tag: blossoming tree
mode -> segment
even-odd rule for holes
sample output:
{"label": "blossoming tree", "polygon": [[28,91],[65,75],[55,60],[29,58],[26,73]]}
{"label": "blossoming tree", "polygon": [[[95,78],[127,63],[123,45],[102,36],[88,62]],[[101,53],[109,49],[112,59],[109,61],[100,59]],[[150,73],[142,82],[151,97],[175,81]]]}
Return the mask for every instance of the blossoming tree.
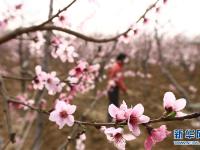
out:
{"label": "blossoming tree", "polygon": [[[53,14],[53,4],[57,1],[50,0],[49,12],[49,16],[47,20],[39,24],[27,27],[22,27],[9,31],[5,30],[13,20],[19,19],[23,19],[23,4],[18,4],[8,8],[7,13],[3,12],[0,19],[0,26],[3,33],[0,37],[0,45],[5,45],[13,40],[19,44],[19,55],[21,62],[21,76],[16,76],[9,73],[0,73],[0,86],[1,102],[5,118],[5,123],[7,127],[8,140],[4,140],[2,149],[6,149],[9,144],[17,142],[19,144],[16,148],[22,149],[29,132],[30,132],[32,123],[36,122],[36,129],[32,149],[41,149],[41,133],[45,126],[44,122],[45,118],[51,123],[56,125],[58,132],[65,127],[72,129],[67,136],[67,140],[60,145],[59,149],[67,149],[70,142],[75,140],[77,150],[81,150],[85,149],[85,142],[87,139],[87,129],[94,126],[100,134],[105,134],[106,139],[113,144],[117,149],[122,150],[126,149],[126,142],[129,141],[133,142],[142,135],[141,127],[145,127],[147,135],[146,139],[143,143],[146,150],[152,149],[155,144],[164,140],[171,134],[171,129],[167,127],[167,122],[182,121],[200,117],[200,112],[195,112],[183,113],[182,111],[186,107],[187,101],[183,98],[176,100],[175,96],[172,91],[164,93],[163,104],[163,109],[164,113],[157,118],[152,117],[145,112],[145,108],[142,101],[137,104],[128,106],[126,98],[122,103],[119,108],[112,104],[108,106],[107,111],[114,121],[110,122],[100,122],[92,120],[84,121],[84,117],[94,109],[94,105],[99,102],[99,99],[103,99],[107,92],[107,88],[101,91],[97,91],[97,84],[103,81],[106,77],[103,70],[109,67],[109,60],[115,53],[116,45],[119,43],[126,47],[131,41],[132,37],[136,36],[141,29],[137,28],[137,23],[147,24],[150,20],[146,15],[150,12],[158,13],[163,6],[167,3],[167,0],[157,0],[149,6],[137,20],[135,25],[131,24],[129,28],[122,33],[112,37],[98,38],[86,35],[70,29],[66,14],[67,10],[75,4],[77,0],[73,0],[64,8]],[[96,96],[87,109],[77,105],[75,99],[93,90]],[[16,80],[21,82],[23,87],[27,82],[28,84],[22,93],[15,91],[14,97],[7,88],[7,80]],[[25,123],[21,136],[13,128],[14,117],[24,119]],[[145,75],[140,72],[135,73],[130,71],[125,73],[128,76],[138,76],[147,78],[151,78],[151,74],[145,73]],[[55,71],[51,69],[51,61],[55,61],[54,67],[56,71],[60,66],[69,67],[63,72]],[[28,70],[26,64],[31,62],[33,70]],[[113,49],[109,50],[102,50],[103,44]],[[23,43],[30,52],[20,51],[23,47]],[[82,109],[86,109],[78,118],[76,115]],[[163,123],[159,127],[153,126],[157,123]],[[80,52],[84,44],[85,52]],[[102,45],[93,45],[89,45],[92,43],[97,43]],[[84,41],[78,43],[77,38]],[[91,4],[97,2],[89,0]],[[18,113],[17,109],[25,113]],[[131,52],[134,56],[137,54],[132,51]],[[26,52],[27,58],[23,57]],[[93,52],[96,47],[97,51]],[[49,100],[53,98],[53,102]]]}

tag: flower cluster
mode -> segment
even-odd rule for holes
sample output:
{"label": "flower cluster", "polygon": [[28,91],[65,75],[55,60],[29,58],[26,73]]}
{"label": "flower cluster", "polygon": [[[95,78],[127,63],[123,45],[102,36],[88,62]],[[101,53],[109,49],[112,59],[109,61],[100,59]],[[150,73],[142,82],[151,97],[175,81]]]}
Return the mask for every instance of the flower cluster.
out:
{"label": "flower cluster", "polygon": [[87,62],[83,61],[79,61],[77,66],[76,67],[69,71],[69,75],[67,79],[69,87],[68,85],[67,89],[68,93],[61,93],[58,99],[59,100],[64,101],[67,103],[71,103],[75,96],[79,93],[83,93],[88,91],[89,90],[94,88],[94,83],[96,76],[97,78],[98,73],[99,65],[89,65]]}
{"label": "flower cluster", "polygon": [[52,57],[55,58],[61,58],[59,59],[63,62],[66,62],[67,61],[71,63],[75,61],[73,60],[78,57],[78,53],[75,52],[75,48],[71,45],[68,42],[65,38],[59,37],[53,37],[52,42],[51,41],[53,48],[51,52]]}
{"label": "flower cluster", "polygon": [[90,65],[85,61],[79,61],[76,67],[72,69],[69,71],[69,75],[67,79],[70,85],[69,91],[74,94],[75,93],[79,92],[83,93],[88,91],[89,90],[94,88],[95,86],[95,80],[98,75],[100,66],[99,64],[91,65]]}
{"label": "flower cluster", "polygon": [[[140,130],[138,125],[140,124],[149,122],[150,118],[144,115],[143,116],[144,108],[142,105],[143,104],[138,104],[134,107],[132,108],[128,108],[124,100],[123,102],[119,108],[114,105],[113,104],[109,105],[108,111],[111,117],[117,122],[128,122],[128,125],[129,129],[132,133],[133,134],[131,139],[135,139],[135,136],[139,136],[140,134]],[[123,136],[122,131],[124,131],[120,128],[117,129],[113,128],[107,128],[109,129],[105,129],[104,133],[107,135],[107,139],[110,141],[113,141],[115,146],[120,150],[124,150],[125,148],[126,138],[125,137],[127,136]]]}
{"label": "flower cluster", "polygon": [[36,75],[33,81],[32,80],[33,86],[34,87],[32,88],[41,90],[45,87],[48,91],[48,94],[51,95],[55,95],[57,93],[61,92],[63,87],[65,86],[65,83],[60,81],[61,80],[57,77],[56,76],[56,72],[47,73],[43,71],[42,70],[41,66],[36,66],[35,69]]}
{"label": "flower cluster", "polygon": [[40,50],[43,48],[43,47],[45,43],[45,41],[46,41],[44,36],[42,32],[36,32],[32,35],[33,39],[33,40],[30,41],[29,46],[29,47],[31,54],[34,54],[38,56],[43,56],[44,54],[42,53],[44,52]]}
{"label": "flower cluster", "polygon": [[75,93],[72,92],[74,91],[70,91],[67,93],[62,93],[60,94],[58,99],[56,100],[60,100],[70,104],[72,101],[74,97]]}
{"label": "flower cluster", "polygon": [[138,125],[140,124],[149,122],[150,118],[147,116],[143,115],[144,111],[144,108],[142,104],[137,104],[135,107],[131,108],[127,108],[127,106],[125,102],[123,100],[123,102],[120,107],[121,108],[117,108],[115,105],[111,104],[108,109],[109,114],[117,121],[128,121],[128,125],[129,129],[135,137],[140,135],[140,130]]}
{"label": "flower cluster", "polygon": [[[144,111],[144,108],[142,104],[138,104],[131,108],[128,108],[124,100],[123,102],[119,108],[112,104],[108,106],[108,111],[110,115],[114,120],[117,123],[121,123],[123,122],[128,124],[128,127],[134,137],[136,137],[140,135],[140,131],[139,126],[141,124],[145,125],[148,130],[149,135],[145,141],[144,145],[146,150],[151,150],[152,146],[159,142],[163,141],[170,133],[167,129],[166,125],[162,125],[158,128],[154,129],[148,126],[148,121],[149,123],[150,119],[148,116],[143,115]],[[186,100],[182,98],[177,100],[172,92],[166,92],[164,95],[163,101],[163,105],[166,112],[164,117],[178,117],[186,115],[180,111],[186,106]],[[116,128],[107,128],[109,129],[104,129],[104,133],[107,135],[107,139],[110,141],[114,142],[115,146],[120,150],[125,148],[125,138],[122,133],[123,130],[120,128],[114,129]]]}

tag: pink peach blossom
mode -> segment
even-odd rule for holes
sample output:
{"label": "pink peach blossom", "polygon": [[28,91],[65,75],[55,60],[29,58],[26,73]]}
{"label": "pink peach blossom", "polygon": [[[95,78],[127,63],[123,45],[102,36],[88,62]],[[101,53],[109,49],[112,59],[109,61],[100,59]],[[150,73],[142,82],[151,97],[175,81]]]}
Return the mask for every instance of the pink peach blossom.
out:
{"label": "pink peach blossom", "polygon": [[138,136],[140,135],[140,130],[138,125],[140,124],[149,122],[150,118],[147,116],[143,115],[144,109],[143,105],[142,104],[138,104],[134,107],[133,107],[131,112],[129,116],[128,123],[129,130],[131,131],[133,135]]}
{"label": "pink peach blossom", "polygon": [[46,41],[44,36],[42,32],[37,31],[37,32],[34,33],[35,37],[34,35],[34,40],[31,41],[29,45],[30,52],[33,54],[37,54],[39,56],[43,55],[43,52],[42,54],[41,49],[44,45]]}
{"label": "pink peach blossom", "polygon": [[85,61],[82,60],[78,62],[77,66],[72,69],[69,71],[69,75],[67,79],[70,85],[70,88],[74,91],[84,93],[92,89],[94,89],[95,85],[95,80],[99,73],[99,71],[100,65],[98,64],[90,65]]}
{"label": "pink peach blossom", "polygon": [[106,136],[109,141],[114,143],[115,147],[119,150],[125,150],[126,141],[130,141],[136,139],[134,138],[136,137],[131,134],[123,134],[123,129],[121,128],[116,128],[118,129],[111,127],[109,128],[102,128],[102,132],[103,130],[104,132],[106,135]]}
{"label": "pink peach blossom", "polygon": [[152,130],[150,134],[147,138],[144,143],[145,149],[146,150],[151,150],[153,145],[154,145],[158,142],[160,142],[164,140],[171,132],[167,130],[166,125],[161,125],[160,127]]}
{"label": "pink peach blossom", "polygon": [[48,94],[51,95],[55,95],[57,93],[62,91],[62,89],[65,85],[65,83],[60,81],[61,80],[57,77],[56,76],[56,72],[47,73],[43,71],[42,70],[41,65],[40,67],[39,65],[35,67],[36,76],[32,82],[33,84],[33,88],[36,89],[42,90],[44,87],[48,90]]}
{"label": "pink peach blossom", "polygon": [[42,90],[44,87],[45,81],[46,83],[47,73],[43,71],[42,70],[41,65],[40,67],[39,65],[35,67],[36,76],[32,82],[33,84],[33,88],[36,89]]}
{"label": "pink peach blossom", "polygon": [[186,100],[183,98],[176,100],[176,99],[175,95],[171,92],[166,92],[163,99],[163,105],[164,107],[167,112],[176,112],[176,116],[181,116],[184,114],[181,112],[180,111],[185,108],[186,104]]}
{"label": "pink peach blossom", "polygon": [[47,78],[46,81],[45,86],[48,91],[49,96],[50,95],[54,95],[58,92],[61,92],[63,87],[65,86],[65,83],[61,82],[60,83],[60,79],[56,77],[56,72],[52,72],[47,74]]}
{"label": "pink peach blossom", "polygon": [[55,106],[55,110],[50,113],[49,120],[55,122],[56,122],[56,123],[59,127],[59,129],[64,128],[62,127],[66,124],[69,126],[73,126],[74,122],[74,116],[72,115],[75,111],[76,110],[76,106],[75,105],[71,105],[66,103],[63,101],[57,101]]}
{"label": "pink peach blossom", "polygon": [[66,62],[67,61],[71,63],[75,61],[73,60],[78,57],[78,53],[76,53],[75,48],[71,45],[70,45],[66,39],[67,38],[57,37],[53,37],[52,41],[52,45],[54,48],[51,52],[52,57],[55,58],[61,58],[59,59],[63,62]]}
{"label": "pink peach blossom", "polygon": [[78,77],[83,76],[81,75],[85,72],[83,71],[86,71],[89,65],[86,61],[78,61],[78,65],[74,68],[69,71],[69,75],[71,76],[75,76]]}
{"label": "pink peach blossom", "polygon": [[117,121],[121,121],[128,120],[129,114],[132,110],[133,109],[128,109],[126,104],[124,100],[123,102],[120,106],[119,108],[114,105],[115,104],[110,104],[108,108],[108,111],[111,117],[115,119]]}

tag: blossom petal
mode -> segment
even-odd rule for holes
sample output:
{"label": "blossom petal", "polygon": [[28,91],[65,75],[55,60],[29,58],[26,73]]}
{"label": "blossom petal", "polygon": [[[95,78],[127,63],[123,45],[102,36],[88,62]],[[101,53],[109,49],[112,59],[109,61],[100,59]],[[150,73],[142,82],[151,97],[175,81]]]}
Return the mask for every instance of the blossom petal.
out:
{"label": "blossom petal", "polygon": [[116,118],[117,111],[119,110],[114,104],[110,104],[108,110],[109,113],[111,117]]}
{"label": "blossom petal", "polygon": [[163,103],[164,108],[168,107],[172,107],[173,109],[174,105],[174,104],[176,100],[175,95],[171,92],[167,92],[164,94]]}
{"label": "blossom petal", "polygon": [[120,109],[123,110],[127,110],[127,106],[125,101],[124,100],[120,106]]}
{"label": "blossom petal", "polygon": [[135,115],[133,116],[137,117],[141,116],[144,112],[144,108],[142,104],[137,104],[132,110],[132,111],[131,115]]}
{"label": "blossom petal", "polygon": [[56,110],[60,110],[64,108],[62,107],[65,107],[66,103],[63,101],[57,101],[55,107]]}
{"label": "blossom petal", "polygon": [[76,110],[76,106],[75,105],[71,105],[67,104],[67,112],[69,115],[73,114]]}
{"label": "blossom petal", "polygon": [[114,146],[119,150],[125,150],[126,141],[125,143],[125,141],[121,139],[122,140],[114,142]]}
{"label": "blossom petal", "polygon": [[154,145],[154,144],[153,140],[151,136],[148,136],[144,143],[145,150],[151,150],[153,145]]}
{"label": "blossom petal", "polygon": [[145,123],[149,122],[150,118],[148,116],[142,115],[143,116],[139,117],[139,123]]}
{"label": "blossom petal", "polygon": [[136,137],[131,134],[124,134],[123,137],[126,141],[130,141],[136,139]]}
{"label": "blossom petal", "polygon": [[64,127],[65,123],[65,121],[61,119],[57,120],[56,119],[56,124],[60,125],[59,126],[59,129],[62,129]]}
{"label": "blossom petal", "polygon": [[121,121],[121,120],[125,120],[126,119],[125,114],[126,113],[122,110],[118,110],[118,112],[117,112],[115,117],[117,121],[118,120]]}
{"label": "blossom petal", "polygon": [[129,130],[131,131],[134,136],[139,136],[140,134],[140,130],[138,125],[133,125],[129,123],[128,124]]}
{"label": "blossom petal", "polygon": [[124,128],[119,128],[115,129],[113,133],[114,133],[114,135],[118,133],[122,134],[124,130],[122,129]]}
{"label": "blossom petal", "polygon": [[49,116],[49,120],[55,122],[59,117],[59,112],[55,111],[52,111]]}
{"label": "blossom petal", "polygon": [[109,127],[111,128],[106,128],[104,132],[106,134],[112,134],[115,130],[115,128],[113,127]]}
{"label": "blossom petal", "polygon": [[35,68],[35,71],[37,75],[41,73],[42,71],[42,67],[39,65],[38,64]]}
{"label": "blossom petal", "polygon": [[181,99],[179,99],[175,101],[175,111],[179,111],[185,108],[186,104],[186,100],[183,98]]}
{"label": "blossom petal", "polygon": [[54,71],[53,70],[50,74],[51,76],[56,77],[56,72]]}
{"label": "blossom petal", "polygon": [[176,117],[182,117],[187,115],[187,114],[180,111],[179,111],[177,112],[176,113]]}
{"label": "blossom petal", "polygon": [[166,125],[161,125],[160,128],[160,130],[167,130],[167,129]]}
{"label": "blossom petal", "polygon": [[70,115],[65,119],[65,123],[69,126],[73,126],[74,122],[74,116]]}
{"label": "blossom petal", "polygon": [[125,112],[125,118],[128,119],[132,112],[132,111],[131,107],[129,110],[128,108]]}

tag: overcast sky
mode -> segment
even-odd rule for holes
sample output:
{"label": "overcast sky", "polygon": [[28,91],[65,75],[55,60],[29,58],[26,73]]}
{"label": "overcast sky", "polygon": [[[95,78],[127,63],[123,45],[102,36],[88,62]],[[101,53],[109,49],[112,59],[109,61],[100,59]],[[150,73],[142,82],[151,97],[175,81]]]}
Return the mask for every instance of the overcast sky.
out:
{"label": "overcast sky", "polygon": [[[156,0],[78,0],[68,11],[68,19],[71,23],[74,30],[78,30],[84,33],[91,33],[116,34],[116,32],[121,32],[127,29],[130,25],[134,23],[137,19],[145,10],[149,5]],[[165,28],[172,33],[182,33],[189,35],[196,35],[200,34],[200,21],[199,17],[200,11],[200,0],[168,0],[168,3],[164,6],[160,4],[161,10],[159,14],[156,14],[154,10],[150,12],[147,16],[150,20],[149,24],[144,27],[138,27],[142,29],[147,28],[152,28],[153,24],[153,19],[154,21],[156,17]],[[48,6],[49,0],[0,0],[0,12],[4,9],[9,5],[20,3],[24,3],[24,12],[26,15],[26,24],[39,22],[43,20],[47,17],[48,11]],[[68,4],[72,0],[55,0],[54,7],[55,12],[58,8],[62,8]],[[96,3],[90,3],[87,1],[96,1]]]}

